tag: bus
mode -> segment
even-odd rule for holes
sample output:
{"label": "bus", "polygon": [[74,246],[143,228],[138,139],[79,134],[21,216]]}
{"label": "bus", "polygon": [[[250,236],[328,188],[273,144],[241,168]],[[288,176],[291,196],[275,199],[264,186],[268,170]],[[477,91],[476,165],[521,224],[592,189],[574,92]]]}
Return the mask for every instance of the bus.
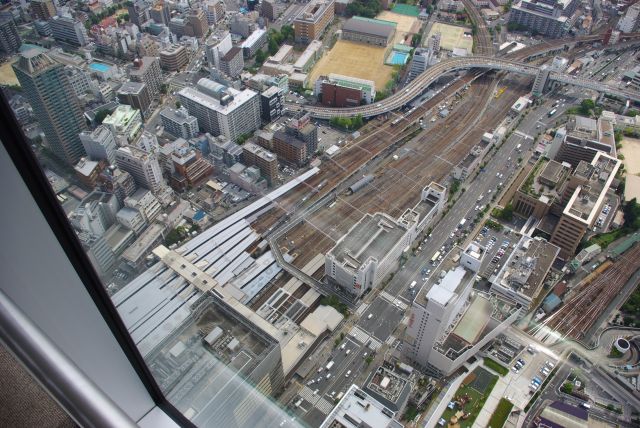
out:
{"label": "bus", "polygon": [[459,229],[462,229],[464,226],[467,220],[465,219],[467,218],[463,218],[460,222],[458,226]]}
{"label": "bus", "polygon": [[431,260],[431,263],[434,264],[436,262],[440,255],[441,254],[440,251],[436,251],[436,252],[433,256]]}
{"label": "bus", "polygon": [[326,366],[327,367],[325,367],[327,371],[331,369],[333,367],[334,363],[334,361],[330,361]]}
{"label": "bus", "polygon": [[400,118],[397,118],[391,122],[391,126],[395,126],[396,125],[405,118],[401,117],[398,117]]}
{"label": "bus", "polygon": [[553,108],[550,112],[549,110],[548,117],[552,117],[556,112],[558,110],[554,108],[554,110]]}

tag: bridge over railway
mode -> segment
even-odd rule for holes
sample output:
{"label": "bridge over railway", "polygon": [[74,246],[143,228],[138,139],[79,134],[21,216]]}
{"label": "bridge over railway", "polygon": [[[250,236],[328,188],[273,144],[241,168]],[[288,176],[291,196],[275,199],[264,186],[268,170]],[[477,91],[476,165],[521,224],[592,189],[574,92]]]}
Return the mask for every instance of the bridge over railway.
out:
{"label": "bridge over railway", "polygon": [[[372,117],[398,109],[407,104],[422,94],[428,86],[435,82],[442,75],[460,70],[465,70],[475,68],[480,69],[499,70],[532,76],[536,76],[540,71],[540,67],[518,61],[501,58],[478,56],[447,59],[429,68],[406,86],[400,91],[377,103],[362,106],[346,108],[332,108],[320,106],[307,106],[303,107],[315,118],[328,119],[335,117],[352,117],[358,115],[365,117]],[[621,89],[602,83],[557,72],[550,72],[547,79],[582,87],[634,101],[640,101],[640,93],[626,89]]]}

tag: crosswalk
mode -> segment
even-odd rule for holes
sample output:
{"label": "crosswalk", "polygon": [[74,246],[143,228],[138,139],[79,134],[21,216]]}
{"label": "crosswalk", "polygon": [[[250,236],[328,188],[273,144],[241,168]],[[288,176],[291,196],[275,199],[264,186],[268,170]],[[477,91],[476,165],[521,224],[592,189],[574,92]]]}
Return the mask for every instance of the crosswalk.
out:
{"label": "crosswalk", "polygon": [[381,347],[382,343],[374,337],[369,334],[358,326],[354,326],[348,334],[353,337],[361,343],[365,345],[369,343],[368,347],[373,350],[377,350]]}
{"label": "crosswalk", "polygon": [[393,304],[401,310],[404,311],[408,308],[408,305],[403,301],[402,300],[391,295],[387,292],[386,291],[382,291],[379,296]]}
{"label": "crosswalk", "polygon": [[354,326],[349,333],[349,334],[361,343],[366,344],[370,336],[368,333],[357,326]]}
{"label": "crosswalk", "polygon": [[359,316],[362,316],[365,312],[366,310],[369,306],[369,304],[362,303],[358,308],[357,311],[356,311]]}
{"label": "crosswalk", "polygon": [[332,404],[324,398],[318,395],[314,394],[312,390],[308,386],[304,385],[297,394],[312,405],[318,409],[318,410],[326,415],[330,413],[333,408],[333,404]]}

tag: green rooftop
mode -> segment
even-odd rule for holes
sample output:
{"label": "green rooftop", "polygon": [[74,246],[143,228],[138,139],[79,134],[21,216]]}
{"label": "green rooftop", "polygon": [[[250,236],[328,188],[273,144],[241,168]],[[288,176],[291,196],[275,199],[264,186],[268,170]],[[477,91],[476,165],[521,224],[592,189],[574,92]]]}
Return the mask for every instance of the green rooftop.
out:
{"label": "green rooftop", "polygon": [[619,256],[625,252],[633,246],[636,242],[640,242],[640,233],[636,232],[621,243],[612,249],[612,253],[617,256]]}
{"label": "green rooftop", "polygon": [[351,18],[359,21],[368,22],[373,24],[377,24],[386,25],[395,28],[397,25],[397,23],[390,21],[377,19],[369,18],[359,16],[355,16]]}

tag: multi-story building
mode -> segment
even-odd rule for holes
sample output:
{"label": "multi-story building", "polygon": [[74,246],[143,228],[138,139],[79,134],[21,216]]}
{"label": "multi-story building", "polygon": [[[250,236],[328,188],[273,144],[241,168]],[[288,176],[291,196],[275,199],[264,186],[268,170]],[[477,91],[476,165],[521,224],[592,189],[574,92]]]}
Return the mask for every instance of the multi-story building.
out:
{"label": "multi-story building", "polygon": [[278,165],[277,156],[254,143],[250,142],[246,142],[242,147],[243,150],[242,157],[244,164],[252,166],[253,165],[258,167],[261,173],[268,181],[269,185],[273,185],[277,179],[278,173]]}
{"label": "multi-story building", "polygon": [[240,47],[235,46],[231,48],[228,52],[221,57],[219,63],[219,69],[227,75],[232,78],[238,77],[241,74],[244,67],[244,61],[243,52]]}
{"label": "multi-story building", "polygon": [[6,54],[12,54],[17,52],[22,42],[19,35],[13,17],[4,15],[0,17],[0,51]]}
{"label": "multi-story building", "polygon": [[260,14],[271,22],[275,22],[278,17],[278,11],[277,2],[274,0],[262,0]]}
{"label": "multi-story building", "polygon": [[233,48],[231,34],[227,31],[222,31],[220,32],[215,32],[209,36],[205,42],[205,52],[209,66],[219,69],[221,68],[220,61],[223,56]]}
{"label": "multi-story building", "polygon": [[153,5],[149,10],[149,17],[157,23],[160,24],[168,25],[170,21],[171,17],[171,12],[169,3],[162,0],[160,0]]}
{"label": "multi-story building", "polygon": [[177,109],[165,108],[160,113],[160,114],[164,130],[177,137],[183,138],[187,140],[196,136],[199,130],[197,117],[189,115],[188,111],[183,107]]}
{"label": "multi-story building", "polygon": [[115,222],[116,214],[119,208],[117,198],[112,194],[94,191],[84,198],[75,210],[70,214],[70,221],[73,227],[78,231],[87,232],[99,236],[103,235],[106,230]]}
{"label": "multi-story building", "polygon": [[565,207],[551,236],[550,242],[560,248],[559,259],[568,260],[573,256],[575,251],[587,230],[591,229],[596,223],[602,212],[607,194],[622,162],[602,152],[597,152],[591,163],[580,161],[573,174],[568,180],[563,193],[563,203]]}
{"label": "multi-story building", "polygon": [[247,38],[256,28],[255,22],[248,17],[241,14],[237,14],[231,17],[229,25],[229,29],[231,33],[238,36],[242,38]]}
{"label": "multi-story building", "polygon": [[[338,285],[346,292],[358,298],[368,290],[376,288],[389,273],[396,267],[402,253],[426,227],[432,223],[434,219],[442,210],[446,202],[446,188],[433,182],[422,190],[421,199],[414,207],[406,210],[399,219],[395,219],[384,213],[367,214],[336,242],[335,246],[325,255],[325,274],[330,283]],[[360,181],[351,185],[351,191],[358,191]],[[363,179],[370,181],[373,177]]]}
{"label": "multi-story building", "polygon": [[319,428],[348,428],[371,427],[402,428],[403,424],[398,421],[395,417],[395,413],[378,400],[359,388],[353,383],[343,395],[341,399],[321,424]]}
{"label": "multi-story building", "polygon": [[332,73],[327,76],[321,76],[316,80],[314,94],[321,99],[322,105],[332,107],[345,107],[358,106],[364,103],[368,104],[372,103],[375,98],[375,82],[368,80],[334,74]]}
{"label": "multi-story building", "polygon": [[280,131],[273,132],[273,138],[272,142],[273,150],[278,156],[280,158],[292,164],[300,166],[304,165],[308,161],[307,144],[293,135]]}
{"label": "multi-story building", "polygon": [[124,83],[118,90],[116,94],[119,102],[130,106],[131,107],[140,111],[143,118],[147,117],[152,103],[152,99],[145,83],[135,82],[130,81]]}
{"label": "multi-story building", "polygon": [[209,29],[207,19],[205,12],[202,9],[198,8],[196,9],[191,9],[185,14],[185,18],[187,22],[185,29],[185,35],[193,37],[200,38],[204,37],[207,33]]}
{"label": "multi-story building", "polygon": [[102,191],[115,195],[120,206],[124,206],[124,199],[134,193],[137,189],[135,181],[129,173],[116,167],[116,163],[115,162],[103,170],[99,178],[99,186]]}
{"label": "multi-story building", "polygon": [[409,74],[409,79],[412,80],[427,70],[427,68],[431,65],[433,54],[431,49],[415,49],[410,65]]}
{"label": "multi-story building", "polygon": [[115,152],[117,148],[114,135],[108,127],[104,125],[100,125],[94,131],[84,131],[78,135],[86,152],[90,159],[95,161],[104,160],[110,165],[115,165]]}
{"label": "multi-story building", "polygon": [[242,42],[241,47],[243,52],[244,58],[250,58],[254,56],[256,52],[266,45],[267,41],[267,33],[265,29],[255,29],[247,38],[247,39]]}
{"label": "multi-story building", "polygon": [[352,41],[378,46],[385,47],[392,41],[395,34],[397,24],[394,22],[355,16],[351,18],[344,23],[342,30],[342,39]]}
{"label": "multi-story building", "polygon": [[520,307],[495,296],[476,291],[472,292],[475,280],[486,250],[474,241],[461,252],[459,265],[439,275],[434,274],[416,295],[411,307],[408,325],[402,350],[408,360],[435,376],[448,376],[458,369],[468,360],[516,320],[520,312]]}
{"label": "multi-story building", "polygon": [[509,22],[525,27],[531,31],[540,34],[550,37],[559,38],[566,34],[570,28],[572,22],[571,17],[576,10],[579,3],[577,0],[522,0],[511,7]]}
{"label": "multi-story building", "polygon": [[137,185],[150,190],[155,193],[159,191],[165,184],[159,164],[155,154],[149,153],[132,146],[119,147],[115,154],[116,160],[116,165],[121,169],[130,173]]}
{"label": "multi-story building", "polygon": [[295,39],[296,43],[308,43],[315,39],[319,39],[328,26],[333,21],[334,15],[334,0],[314,0],[307,5],[294,21]]}
{"label": "multi-story building", "polygon": [[623,33],[628,33],[632,32],[637,31],[640,22],[638,18],[640,15],[640,4],[636,3],[628,7],[624,17],[618,21],[618,25],[617,28]]}
{"label": "multi-story building", "polygon": [[318,128],[310,121],[310,114],[304,111],[300,111],[293,116],[291,121],[286,124],[285,129],[286,134],[293,136],[306,143],[306,154],[309,158],[314,155],[317,149],[318,135],[317,137]]}
{"label": "multi-story building", "polygon": [[157,57],[144,56],[144,57],[135,59],[132,65],[128,68],[128,72],[130,80],[135,82],[144,83],[147,87],[149,94],[152,99],[158,97],[163,82],[160,61]]}
{"label": "multi-story building", "polygon": [[87,126],[79,103],[65,73],[65,69],[63,65],[52,60],[42,48],[31,48],[21,53],[19,60],[12,65],[13,69],[20,84],[23,89],[23,94],[32,106],[34,114],[42,129],[49,145],[56,157],[65,162],[69,166],[75,165],[80,158],[85,155],[79,135]]}
{"label": "multi-story building", "polygon": [[128,207],[124,207],[116,213],[116,218],[119,224],[132,231],[138,236],[145,228],[148,224],[142,212],[136,209]]}
{"label": "multi-story building", "polygon": [[78,180],[86,189],[94,189],[97,183],[100,174],[105,164],[82,157],[74,167],[75,172]]}
{"label": "multi-story building", "polygon": [[56,9],[52,0],[33,0],[29,3],[33,15],[36,20],[44,21],[48,20],[56,15]]}
{"label": "multi-story building", "polygon": [[131,106],[124,104],[125,105],[120,105],[109,115],[104,118],[102,124],[108,127],[115,135],[124,137],[129,141],[133,141],[138,134],[142,129],[143,124],[140,110],[132,108]]}
{"label": "multi-story building", "polygon": [[170,71],[177,71],[185,67],[188,63],[188,55],[187,51],[185,47],[181,45],[173,45],[160,51],[160,65],[163,70]]}
{"label": "multi-story building", "polygon": [[184,88],[178,94],[181,104],[188,110],[191,115],[196,117],[201,130],[208,132],[215,136],[222,135],[233,141],[242,135],[249,134],[258,129],[261,123],[260,114],[260,101],[257,93],[248,89],[241,91],[226,87],[211,80],[204,78],[199,80],[195,88]]}
{"label": "multi-story building", "polygon": [[590,163],[594,158],[597,152],[602,152],[613,157],[617,157],[613,121],[607,118],[601,117],[597,119],[593,119],[580,116],[570,116],[566,126],[566,135],[562,141],[555,141],[551,144],[559,145],[555,155],[555,160],[559,162],[567,162],[575,168],[581,160]]}
{"label": "multi-story building", "polygon": [[141,30],[142,24],[149,20],[149,6],[142,0],[137,0],[133,2],[130,2],[127,6],[128,13],[130,18],[131,22],[137,25]]}
{"label": "multi-story building", "polygon": [[173,164],[174,173],[171,176],[171,185],[177,190],[183,190],[187,187],[195,187],[208,179],[213,172],[213,168],[211,164],[202,157],[201,153],[190,148],[188,144],[185,140],[180,141],[176,140],[177,144],[171,155],[171,160]]}
{"label": "multi-story building", "polygon": [[77,234],[79,240],[93,267],[101,278],[108,278],[116,262],[116,258],[112,248],[108,244],[104,237],[86,232],[81,232]]}
{"label": "multi-story building", "polygon": [[207,137],[211,156],[214,160],[216,167],[224,168],[224,166],[229,167],[237,163],[241,162],[242,151],[242,147],[232,141],[227,140],[224,136],[212,137],[208,135]]}
{"label": "multi-story building", "polygon": [[49,20],[52,33],[52,37],[57,41],[75,46],[85,46],[89,41],[87,33],[83,23],[78,20],[68,16],[55,16]]}
{"label": "multi-story building", "polygon": [[65,66],[65,72],[76,97],[81,97],[87,93],[92,91],[93,87],[92,83],[89,77],[85,71],[79,68],[69,65]]}
{"label": "multi-story building", "polygon": [[206,0],[204,4],[204,11],[209,25],[214,25],[223,19],[225,15],[226,11],[226,6],[222,0]]}
{"label": "multi-story building", "polygon": [[137,210],[142,213],[147,223],[153,222],[162,212],[162,208],[157,198],[152,193],[152,192],[146,189],[138,189],[135,193],[124,199],[124,206],[133,209]]}
{"label": "multi-story building", "polygon": [[513,252],[511,252],[498,273],[490,277],[492,293],[499,294],[521,305],[523,314],[528,312],[532,302],[537,301],[543,291],[544,281],[560,250],[557,246],[548,242],[541,237],[531,238],[525,235],[521,237]]}
{"label": "multi-story building", "polygon": [[434,53],[432,54],[437,54],[440,52],[441,44],[441,33],[437,32],[430,37],[427,42],[427,49],[432,50],[430,51]]}
{"label": "multi-story building", "polygon": [[260,94],[261,106],[261,115],[264,122],[269,123],[275,120],[281,116],[284,109],[284,92],[276,86],[271,86]]}

